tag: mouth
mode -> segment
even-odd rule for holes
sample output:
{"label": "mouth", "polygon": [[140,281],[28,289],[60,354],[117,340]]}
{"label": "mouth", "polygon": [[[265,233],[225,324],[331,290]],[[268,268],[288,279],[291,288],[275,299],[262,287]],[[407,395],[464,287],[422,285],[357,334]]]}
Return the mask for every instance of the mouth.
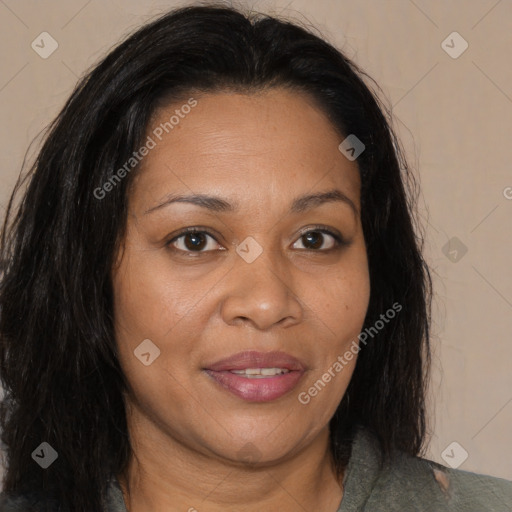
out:
{"label": "mouth", "polygon": [[283,352],[269,352],[265,353],[253,351],[246,351],[234,355],[209,365],[202,369],[222,391],[227,391],[236,396],[250,402],[267,402],[275,400],[285,395],[297,386],[306,370],[306,365],[296,358]]}
{"label": "mouth", "polygon": [[283,368],[249,368],[242,370],[229,370],[233,373],[242,377],[249,378],[266,378],[284,374],[290,372],[290,370]]}

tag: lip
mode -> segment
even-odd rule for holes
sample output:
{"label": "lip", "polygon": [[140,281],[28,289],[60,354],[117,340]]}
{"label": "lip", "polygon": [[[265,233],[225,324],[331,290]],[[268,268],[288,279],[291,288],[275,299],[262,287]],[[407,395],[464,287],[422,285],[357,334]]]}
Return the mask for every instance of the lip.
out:
{"label": "lip", "polygon": [[[248,402],[267,402],[275,400],[290,392],[299,383],[307,368],[300,360],[286,353],[277,351],[264,353],[253,351],[247,351],[238,353],[209,365],[203,369],[209,376],[226,390]],[[248,378],[232,373],[231,370],[243,370],[249,368],[282,368],[289,369],[288,373],[262,378]]]}
{"label": "lip", "polygon": [[263,352],[251,351],[240,352],[211,364],[207,365],[204,369],[217,372],[235,370],[243,370],[249,368],[283,368],[292,371],[303,371],[307,368],[300,360],[282,351]]}

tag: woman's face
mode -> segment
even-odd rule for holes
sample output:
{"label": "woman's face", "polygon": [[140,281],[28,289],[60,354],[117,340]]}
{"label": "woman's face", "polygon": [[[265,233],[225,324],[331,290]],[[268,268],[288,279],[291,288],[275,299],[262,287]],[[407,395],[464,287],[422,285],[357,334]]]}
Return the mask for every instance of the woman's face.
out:
{"label": "woman's face", "polygon": [[[346,360],[341,372],[332,369],[360,333],[368,306],[370,287],[366,251],[360,217],[360,180],[356,161],[350,161],[337,149],[343,139],[306,95],[276,88],[264,93],[247,95],[228,93],[195,96],[196,106],[183,108],[187,101],[158,111],[147,130],[153,142],[131,187],[126,237],[113,274],[116,331],[121,363],[131,388],[128,398],[129,425],[140,434],[138,439],[164,450],[174,444],[200,454],[231,462],[250,458],[272,463],[293,456],[324,433],[351,379],[356,359]],[[272,369],[251,377],[241,374],[245,368],[280,368],[285,374],[272,375]],[[202,195],[216,199],[171,201],[171,197]],[[333,191],[330,200],[298,198]],[[192,227],[203,233],[182,235],[182,230]],[[339,233],[349,244],[339,246],[335,237]],[[328,371],[331,381],[317,382]]]}

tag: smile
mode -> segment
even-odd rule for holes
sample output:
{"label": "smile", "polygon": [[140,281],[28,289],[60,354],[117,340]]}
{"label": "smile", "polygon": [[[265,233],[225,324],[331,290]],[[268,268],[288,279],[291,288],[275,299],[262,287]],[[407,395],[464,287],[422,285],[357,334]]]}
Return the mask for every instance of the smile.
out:
{"label": "smile", "polygon": [[248,368],[244,370],[231,370],[231,374],[232,373],[248,378],[266,378],[272,376],[283,374],[289,372],[289,370],[285,368]]}
{"label": "smile", "polygon": [[222,371],[204,370],[213,380],[215,385],[220,385],[221,391],[227,391],[236,396],[248,402],[269,402],[277,399],[287,394],[296,387],[305,372],[304,370],[289,370],[277,368],[249,368],[245,370],[226,370]]}

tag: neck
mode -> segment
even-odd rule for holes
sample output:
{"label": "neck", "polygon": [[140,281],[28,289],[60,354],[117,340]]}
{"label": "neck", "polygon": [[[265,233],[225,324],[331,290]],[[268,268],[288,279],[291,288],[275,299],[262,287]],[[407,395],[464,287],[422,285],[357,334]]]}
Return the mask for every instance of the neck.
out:
{"label": "neck", "polygon": [[132,435],[132,456],[126,469],[118,478],[128,512],[195,511],[223,512],[228,509],[234,510],[243,508],[244,512],[254,512],[262,510],[286,512],[301,510],[320,510],[336,512],[342,497],[342,475],[336,475],[330,454],[328,428],[320,432],[311,444],[294,456],[284,461],[270,463],[256,467],[242,466],[231,461],[208,457],[183,445],[175,440],[170,443],[168,438],[165,444],[155,445],[155,438],[147,435],[140,439]]}

